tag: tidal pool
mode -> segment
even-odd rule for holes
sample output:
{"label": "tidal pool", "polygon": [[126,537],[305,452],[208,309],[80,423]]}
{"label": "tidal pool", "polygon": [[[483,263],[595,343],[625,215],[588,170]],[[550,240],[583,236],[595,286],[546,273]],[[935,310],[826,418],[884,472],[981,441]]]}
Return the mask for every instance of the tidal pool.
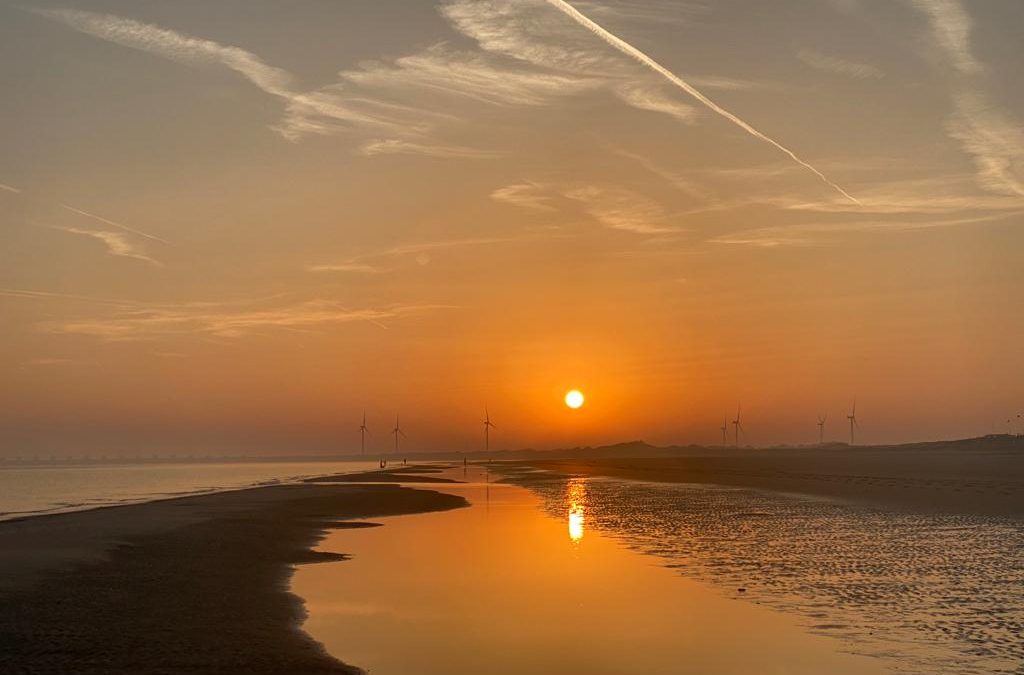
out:
{"label": "tidal pool", "polygon": [[[880,660],[846,653],[843,641],[809,633],[783,614],[743,599],[738,590],[726,591],[691,580],[658,565],[657,559],[637,553],[587,527],[587,482],[572,482],[567,486],[565,518],[547,514],[538,495],[518,486],[488,483],[486,473],[471,467],[465,484],[419,486],[465,496],[472,507],[448,512],[372,519],[383,527],[332,531],[318,548],[352,555],[351,561],[298,567],[291,590],[304,599],[309,615],[303,627],[333,655],[374,675],[493,675],[543,673],[602,675],[648,674],[857,674],[887,673]],[[462,469],[450,475],[462,478]]]}

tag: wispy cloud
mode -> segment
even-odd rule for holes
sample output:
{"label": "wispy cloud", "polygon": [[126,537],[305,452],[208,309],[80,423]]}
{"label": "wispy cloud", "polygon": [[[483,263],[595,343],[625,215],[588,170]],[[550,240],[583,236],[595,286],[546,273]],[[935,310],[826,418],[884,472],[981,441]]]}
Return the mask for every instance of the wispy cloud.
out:
{"label": "wispy cloud", "polygon": [[986,93],[982,65],[974,55],[971,42],[972,20],[962,5],[956,0],[909,0],[927,17],[933,42],[949,63],[958,77],[954,83],[954,112],[947,124],[948,132],[974,160],[977,169],[979,185],[988,191],[1009,195],[1024,196],[1024,129],[1019,123],[1011,122]]}
{"label": "wispy cloud", "polygon": [[241,48],[190,36],[154,25],[112,15],[69,9],[33,9],[38,14],[63,23],[76,30],[126,47],[143,51],[192,66],[218,65],[235,71],[261,90],[286,102],[285,114],[277,129],[284,136],[293,139],[307,133],[327,133],[333,130],[332,124],[344,123],[380,128],[402,128],[401,119],[395,119],[395,110],[379,102],[365,101],[362,109],[354,105],[346,105],[343,98],[328,90],[304,92],[296,88],[293,76],[287,70],[267,64],[256,55]]}
{"label": "wispy cloud", "polygon": [[82,362],[73,359],[65,358],[37,358],[28,360],[27,364],[31,366],[53,366],[77,364]]}
{"label": "wispy cloud", "polygon": [[759,79],[755,80],[751,79],[714,75],[705,75],[685,74],[684,79],[696,87],[726,91],[778,90],[787,88],[782,83]]}
{"label": "wispy cloud", "polygon": [[521,241],[538,236],[534,234],[523,234],[523,235],[504,237],[480,237],[462,238],[405,244],[399,245],[384,249],[365,253],[332,263],[308,265],[305,269],[310,272],[320,273],[337,272],[357,272],[374,273],[391,271],[397,267],[394,263],[388,264],[389,259],[411,257],[420,265],[430,263],[430,253],[437,251],[470,247],[494,245]]}
{"label": "wispy cloud", "polygon": [[253,54],[240,48],[188,36],[152,25],[112,15],[69,9],[38,9],[31,10],[39,14],[64,23],[81,32],[127,47],[157,54],[170,59],[194,65],[220,64],[237,72],[263,90],[276,95],[287,97],[292,95],[290,73],[267,64]]}
{"label": "wispy cloud", "polygon": [[23,191],[20,189],[6,184],[0,183],[0,190],[9,192],[14,193],[20,193]]}
{"label": "wispy cloud", "polygon": [[1013,214],[1009,213],[943,218],[899,219],[857,220],[841,222],[798,224],[746,229],[714,237],[708,241],[714,244],[740,245],[761,248],[810,247],[836,245],[844,241],[843,235],[866,233],[887,233],[906,232],[990,223],[1000,221],[1015,215],[1024,214],[1024,210]]}
{"label": "wispy cloud", "polygon": [[0,288],[0,296],[25,299],[58,301],[65,300],[116,306],[121,307],[139,306],[137,302],[123,300],[54,292],[12,288]]}
{"label": "wispy cloud", "polygon": [[947,56],[957,71],[966,75],[973,75],[982,72],[982,66],[975,58],[971,45],[972,20],[958,0],[910,0],[911,3],[927,16],[935,43]]}
{"label": "wispy cloud", "polygon": [[657,176],[674,188],[692,197],[711,201],[711,196],[706,189],[700,186],[696,181],[680,172],[667,168],[642,155],[618,148],[612,148],[612,152],[635,162],[648,172]]}
{"label": "wispy cloud", "polygon": [[570,95],[602,85],[605,79],[597,76],[583,77],[573,73],[556,72],[549,69],[528,69],[500,63],[492,58],[453,49],[444,44],[437,44],[421,53],[397,58],[392,63],[378,62],[362,63],[359,68],[341,71],[340,80],[371,90],[398,91],[417,91],[459,97],[490,105],[539,105],[548,103],[554,98]]}
{"label": "wispy cloud", "polygon": [[835,213],[911,214],[934,215],[974,212],[1012,212],[1021,210],[1021,201],[1014,197],[992,194],[980,193],[972,186],[970,174],[958,176],[946,176],[934,178],[892,179],[861,190],[862,205],[856,208],[841,200],[821,201],[810,201],[776,195],[764,198],[764,202],[789,210]]}
{"label": "wispy cloud", "polygon": [[342,262],[338,263],[310,265],[306,267],[307,271],[317,273],[348,272],[357,273],[378,273],[384,271],[382,268],[365,263],[353,262]]}
{"label": "wispy cloud", "polygon": [[179,33],[170,29],[112,15],[69,9],[34,9],[36,13],[103,40],[193,66],[220,66],[235,71],[261,90],[284,101],[283,117],[271,127],[289,141],[312,135],[327,135],[360,131],[402,139],[364,146],[363,153],[380,154],[400,152],[465,157],[483,155],[482,151],[447,147],[422,141],[437,123],[457,121],[455,100],[472,101],[487,105],[537,105],[601,85],[604,78],[562,74],[543,68],[526,68],[499,63],[495,59],[456,51],[443,44],[388,62],[368,62],[338,73],[337,80],[311,90],[301,89],[290,71],[271,65],[246,49]]}
{"label": "wispy cloud", "polygon": [[658,26],[686,23],[706,15],[709,11],[709,6],[703,2],[683,2],[679,0],[580,0],[577,5],[591,15],[607,20],[620,22],[627,21]]}
{"label": "wispy cloud", "polygon": [[[501,154],[491,150],[435,140],[440,126],[458,124],[466,113],[465,105],[502,106],[538,106],[587,91],[605,90],[633,108],[663,114],[689,124],[697,118],[700,109],[677,99],[668,84],[638,69],[634,63],[582,43],[569,27],[550,20],[550,7],[542,0],[509,3],[505,0],[451,0],[442,6],[442,12],[455,29],[478,41],[485,53],[466,52],[443,43],[432,45],[421,52],[385,61],[369,61],[339,72],[335,80],[310,90],[300,88],[293,73],[268,63],[251,51],[119,16],[72,9],[33,9],[36,13],[97,38],[191,66],[229,68],[266,93],[284,101],[281,118],[270,127],[290,141],[309,136],[358,133],[367,138],[356,149],[362,155],[412,154],[461,159],[491,158]],[[709,87],[730,89],[761,88],[765,83],[708,75],[698,79]],[[652,6],[619,1],[613,9],[621,17],[650,11]]]}
{"label": "wispy cloud", "polygon": [[[558,87],[566,94],[595,89],[606,89],[630,107],[668,115],[680,121],[692,123],[699,114],[697,108],[677,99],[674,90],[659,78],[641,69],[636,63],[598,48],[571,25],[551,20],[547,0],[449,0],[442,8],[442,12],[455,29],[476,41],[484,51],[512,58],[543,72],[555,73],[566,82]],[[617,2],[612,4],[591,2],[587,7],[607,18],[638,18],[641,14],[664,17],[681,8],[680,2],[667,5],[656,3]],[[734,90],[768,88],[773,84],[711,74],[694,77],[709,88]],[[697,4],[690,7],[697,12]]]}
{"label": "wispy cloud", "polygon": [[555,211],[554,200],[558,198],[578,203],[586,214],[601,224],[612,229],[646,235],[661,235],[686,231],[671,223],[671,217],[660,202],[627,188],[603,185],[568,185],[525,182],[505,186],[492,192],[491,197],[496,201],[527,209],[539,211]]}
{"label": "wispy cloud", "polygon": [[959,141],[966,152],[973,156],[978,173],[978,182],[986,190],[997,193],[1024,196],[1024,127],[1009,120],[1006,115],[993,105],[981,91],[967,88],[955,95],[955,111],[947,125],[951,137]]}
{"label": "wispy cloud", "polygon": [[810,48],[799,49],[797,55],[798,59],[810,67],[822,71],[863,80],[874,79],[882,79],[885,73],[875,66],[869,64],[857,62],[841,58],[837,56],[826,54]]}
{"label": "wispy cloud", "polygon": [[[766,205],[785,210],[830,213],[913,215],[965,214],[971,212],[1005,213],[1018,211],[1023,207],[1017,195],[977,189],[977,174],[966,172],[932,175],[928,167],[920,167],[912,158],[879,157],[871,160],[843,160],[826,163],[826,167],[841,171],[857,178],[858,206],[836,196],[822,199],[793,193],[785,188],[799,168],[789,163],[780,162],[748,167],[698,167],[687,172],[701,181],[701,185],[709,183],[722,184],[718,192],[734,195],[719,200],[709,197],[709,203],[689,209],[686,214],[735,209],[751,206]],[[746,191],[738,191],[733,185],[747,185]],[[878,175],[885,175],[885,180],[878,180]],[[755,180],[757,187],[750,187]]]}
{"label": "wispy cloud", "polygon": [[359,153],[365,156],[386,155],[421,155],[442,158],[471,159],[485,159],[497,157],[499,153],[462,146],[427,144],[397,139],[387,139],[385,140],[371,140],[360,147]]}
{"label": "wispy cloud", "polygon": [[161,263],[147,255],[143,250],[130,241],[124,233],[98,230],[93,230],[71,227],[55,227],[53,228],[72,234],[90,237],[103,243],[110,255],[135,259],[143,261],[160,267]]}
{"label": "wispy cloud", "polygon": [[554,211],[555,207],[551,203],[552,196],[546,187],[540,184],[531,182],[524,182],[508,185],[495,190],[490,194],[493,200],[522,208],[540,211]]}
{"label": "wispy cloud", "polygon": [[658,202],[629,190],[591,185],[573,189],[564,193],[565,197],[580,202],[587,213],[596,220],[609,228],[641,234],[662,234],[680,232],[682,229],[668,225],[665,210]]}
{"label": "wispy cloud", "polygon": [[638,109],[665,114],[687,124],[693,124],[699,116],[697,109],[678,100],[673,96],[661,90],[661,88],[641,81],[629,81],[617,85],[614,89],[617,96],[630,105]]}
{"label": "wispy cloud", "polygon": [[171,336],[199,336],[223,338],[236,338],[257,333],[276,330],[307,331],[345,323],[362,322],[378,323],[386,320],[403,318],[452,307],[444,305],[397,305],[380,308],[366,308],[352,309],[330,300],[310,300],[296,304],[266,308],[225,306],[215,303],[191,303],[126,309],[104,317],[45,322],[39,325],[40,329],[47,332],[83,335],[113,341],[152,339]]}

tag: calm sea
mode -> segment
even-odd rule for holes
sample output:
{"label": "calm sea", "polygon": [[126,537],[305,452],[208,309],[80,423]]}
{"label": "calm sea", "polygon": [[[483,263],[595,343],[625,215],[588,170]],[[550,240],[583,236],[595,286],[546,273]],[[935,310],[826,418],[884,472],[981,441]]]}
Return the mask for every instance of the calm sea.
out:
{"label": "calm sea", "polygon": [[364,471],[377,468],[377,462],[251,462],[176,464],[140,464],[45,467],[0,467],[0,520],[55,512],[70,511],[254,486],[287,482],[320,475]]}

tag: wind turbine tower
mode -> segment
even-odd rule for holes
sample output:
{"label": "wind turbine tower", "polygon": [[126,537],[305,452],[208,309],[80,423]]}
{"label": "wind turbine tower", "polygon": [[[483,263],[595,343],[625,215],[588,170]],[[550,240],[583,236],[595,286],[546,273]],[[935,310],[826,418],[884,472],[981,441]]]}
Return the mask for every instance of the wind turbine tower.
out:
{"label": "wind turbine tower", "polygon": [[365,436],[369,431],[366,422],[366,414],[364,410],[361,425],[359,429],[361,437],[361,455],[365,455]]}
{"label": "wind turbine tower", "polygon": [[850,423],[850,445],[854,445],[855,439],[855,427],[859,429],[859,424],[856,417],[856,399],[854,399],[851,412],[847,417]]}
{"label": "wind turbine tower", "polygon": [[496,428],[490,420],[489,417],[489,411],[485,406],[485,419],[483,423],[485,432],[485,452],[489,454],[489,432],[490,428]]}
{"label": "wind turbine tower", "polygon": [[819,446],[824,444],[823,436],[824,438],[824,429],[827,418],[827,414],[825,415],[819,415],[817,423],[819,427]]}
{"label": "wind turbine tower", "polygon": [[723,425],[719,429],[722,434],[722,445],[723,447],[727,446],[727,435],[728,423],[727,416],[723,416]]}
{"label": "wind turbine tower", "polygon": [[735,446],[739,448],[739,435],[742,430],[741,419],[741,409],[739,405],[738,405],[736,418],[732,422],[734,429],[734,438]]}
{"label": "wind turbine tower", "polygon": [[399,439],[401,437],[405,438],[406,436],[400,427],[399,417],[396,413],[396,423],[395,427],[392,432],[394,436],[395,442],[395,451],[396,457],[399,453],[400,446]]}

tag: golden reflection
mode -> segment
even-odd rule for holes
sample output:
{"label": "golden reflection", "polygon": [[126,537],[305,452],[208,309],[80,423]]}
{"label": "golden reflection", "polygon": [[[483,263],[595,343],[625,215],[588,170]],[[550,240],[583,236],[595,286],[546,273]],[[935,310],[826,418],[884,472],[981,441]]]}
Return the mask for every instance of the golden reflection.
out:
{"label": "golden reflection", "polygon": [[570,539],[574,542],[578,542],[583,538],[585,531],[585,508],[587,495],[585,478],[574,478],[567,483],[566,501],[568,505],[568,528]]}

